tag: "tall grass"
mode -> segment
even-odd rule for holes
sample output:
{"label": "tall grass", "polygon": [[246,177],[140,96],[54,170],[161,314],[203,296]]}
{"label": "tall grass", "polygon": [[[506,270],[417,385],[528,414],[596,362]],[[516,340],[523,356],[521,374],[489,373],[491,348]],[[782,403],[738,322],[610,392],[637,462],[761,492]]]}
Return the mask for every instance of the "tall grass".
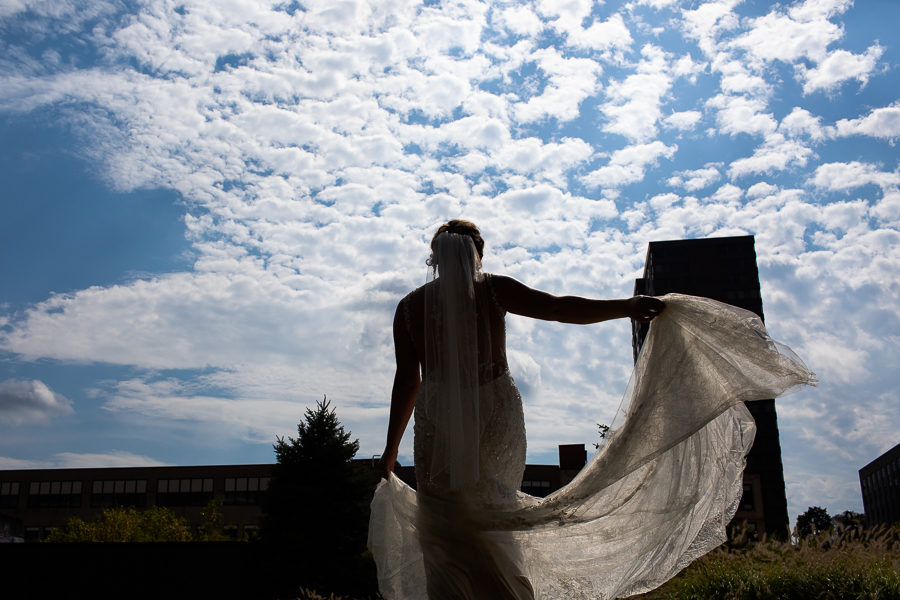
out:
{"label": "tall grass", "polygon": [[768,600],[845,599],[900,600],[900,532],[881,528],[867,531],[854,528],[838,532],[828,532],[792,544],[788,542],[764,540],[738,548],[721,548],[696,561],[675,578],[660,588],[641,597],[647,600]]}
{"label": "tall grass", "polygon": [[[794,543],[776,540],[764,540],[730,548],[723,546],[691,564],[675,578],[656,590],[630,600],[654,600],[900,600],[900,529],[877,528],[870,530],[853,528],[835,532],[829,532]],[[355,600],[349,597],[319,594],[302,588],[291,600]]]}

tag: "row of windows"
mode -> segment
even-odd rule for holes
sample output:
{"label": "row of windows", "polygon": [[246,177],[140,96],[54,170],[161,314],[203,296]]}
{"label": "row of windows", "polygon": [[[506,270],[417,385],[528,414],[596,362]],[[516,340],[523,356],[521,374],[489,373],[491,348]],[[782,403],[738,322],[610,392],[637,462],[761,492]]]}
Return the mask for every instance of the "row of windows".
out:
{"label": "row of windows", "polygon": [[213,492],[213,478],[185,478],[183,479],[162,479],[158,481],[157,492],[170,494],[185,493],[192,493]]}
{"label": "row of windows", "polygon": [[260,503],[262,493],[268,488],[269,477],[241,477],[237,478],[225,478],[225,491],[224,504],[229,505],[255,505]]}
{"label": "row of windows", "polygon": [[0,508],[15,508],[18,504],[19,482],[2,482],[0,485]]}
{"label": "row of windows", "polygon": [[529,495],[541,497],[547,496],[551,490],[551,482],[547,480],[522,480],[521,491]]}
{"label": "row of windows", "polygon": [[30,483],[29,492],[30,495],[58,495],[81,494],[82,488],[82,481],[34,481]]}
{"label": "row of windows", "polygon": [[55,481],[32,481],[29,486],[28,506],[34,508],[70,508],[79,507],[81,503],[82,482],[70,480]]}
{"label": "row of windows", "polygon": [[[160,479],[157,483],[156,504],[163,506],[203,506],[213,499],[213,478],[182,478],[178,479]],[[91,507],[128,506],[142,507],[147,505],[148,480],[96,480],[91,483]],[[77,507],[81,506],[82,481],[69,480],[65,481],[35,481],[29,483],[27,503],[29,507],[46,508],[56,508]],[[236,505],[259,505],[262,493],[268,488],[269,477],[234,477],[225,479],[225,504]],[[17,508],[19,499],[20,482],[0,482],[0,508]]]}

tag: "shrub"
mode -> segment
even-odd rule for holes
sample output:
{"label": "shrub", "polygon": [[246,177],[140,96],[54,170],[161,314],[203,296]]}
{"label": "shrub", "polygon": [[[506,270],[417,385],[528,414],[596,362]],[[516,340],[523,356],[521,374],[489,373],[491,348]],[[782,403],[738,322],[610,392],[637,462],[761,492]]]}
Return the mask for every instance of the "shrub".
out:
{"label": "shrub", "polygon": [[76,517],[69,518],[64,528],[53,531],[46,541],[51,542],[186,542],[192,540],[190,528],[186,520],[178,517],[169,509],[155,506],[143,511],[139,511],[132,507],[106,509],[92,521],[86,522]]}

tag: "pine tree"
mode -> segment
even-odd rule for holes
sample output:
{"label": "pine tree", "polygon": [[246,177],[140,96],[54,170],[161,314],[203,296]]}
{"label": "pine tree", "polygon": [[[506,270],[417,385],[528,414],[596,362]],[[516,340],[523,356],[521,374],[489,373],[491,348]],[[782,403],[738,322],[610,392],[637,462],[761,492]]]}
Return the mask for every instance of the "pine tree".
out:
{"label": "pine tree", "polygon": [[297,568],[298,584],[335,592],[357,591],[360,586],[367,586],[371,583],[351,580],[368,578],[371,568],[365,558],[369,506],[374,488],[370,471],[351,461],[359,447],[358,440],[351,440],[351,433],[345,430],[327,399],[323,399],[314,410],[307,408],[303,421],[299,423],[297,437],[278,438],[274,446],[277,463],[273,470],[268,489],[262,501],[261,539],[266,542],[281,546],[281,555]]}

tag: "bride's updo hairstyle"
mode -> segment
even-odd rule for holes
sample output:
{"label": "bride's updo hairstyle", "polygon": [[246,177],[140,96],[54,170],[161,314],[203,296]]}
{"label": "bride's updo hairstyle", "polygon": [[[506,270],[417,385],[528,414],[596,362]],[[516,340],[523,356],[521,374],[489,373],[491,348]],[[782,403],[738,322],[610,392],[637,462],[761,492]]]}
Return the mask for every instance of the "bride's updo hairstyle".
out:
{"label": "bride's updo hairstyle", "polygon": [[453,219],[442,225],[438,229],[435,233],[430,244],[432,252],[430,257],[426,262],[429,266],[434,267],[438,266],[435,254],[435,242],[440,235],[445,232],[469,236],[472,240],[477,251],[479,260],[483,257],[484,241],[480,235],[480,231],[476,225],[470,221],[459,219]]}

